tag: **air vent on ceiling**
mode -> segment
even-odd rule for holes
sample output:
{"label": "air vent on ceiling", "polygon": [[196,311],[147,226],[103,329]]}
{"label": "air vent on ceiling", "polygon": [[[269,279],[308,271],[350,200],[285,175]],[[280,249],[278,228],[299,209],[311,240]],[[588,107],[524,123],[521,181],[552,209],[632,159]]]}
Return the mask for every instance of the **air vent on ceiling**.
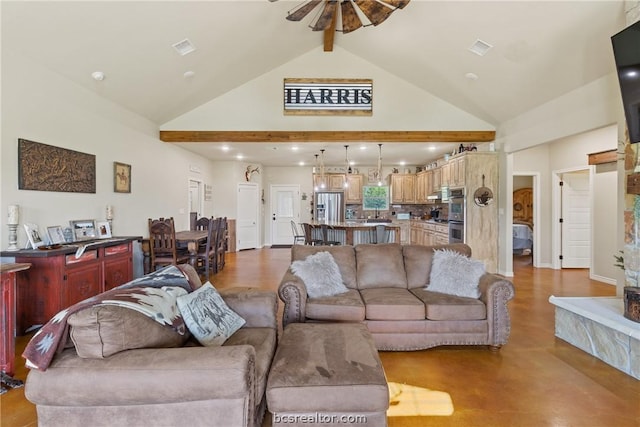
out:
{"label": "air vent on ceiling", "polygon": [[181,41],[172,45],[175,50],[181,55],[183,56],[194,51],[195,49],[194,45],[187,39],[185,39]]}
{"label": "air vent on ceiling", "polygon": [[484,56],[493,46],[490,44],[479,39],[477,39],[472,45],[469,49],[472,52],[480,56]]}

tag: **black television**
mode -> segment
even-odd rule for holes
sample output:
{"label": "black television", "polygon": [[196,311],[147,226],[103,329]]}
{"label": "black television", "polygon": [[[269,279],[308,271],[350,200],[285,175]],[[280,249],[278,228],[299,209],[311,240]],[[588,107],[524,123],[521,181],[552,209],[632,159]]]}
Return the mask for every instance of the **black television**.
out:
{"label": "black television", "polygon": [[618,77],[630,140],[631,144],[640,142],[640,21],[633,24],[611,37]]}

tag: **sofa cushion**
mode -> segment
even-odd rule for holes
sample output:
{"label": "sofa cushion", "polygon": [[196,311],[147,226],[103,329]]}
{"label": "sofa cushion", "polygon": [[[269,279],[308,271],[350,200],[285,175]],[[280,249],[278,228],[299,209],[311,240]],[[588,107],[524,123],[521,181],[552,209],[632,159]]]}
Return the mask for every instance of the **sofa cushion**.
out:
{"label": "sofa cushion", "polygon": [[364,289],[360,291],[363,300],[366,308],[365,316],[367,320],[425,320],[425,306],[420,300],[407,289],[395,288],[373,288],[371,289]]}
{"label": "sofa cushion", "polygon": [[306,318],[314,320],[339,321],[363,321],[365,318],[365,307],[359,292],[351,288],[348,292],[335,296],[308,299],[306,303],[306,310],[305,314]]}
{"label": "sofa cushion", "polygon": [[360,244],[355,247],[357,268],[357,283],[358,289],[381,288],[407,288],[407,280],[405,270],[401,244]]}
{"label": "sofa cushion", "polygon": [[66,321],[70,326],[70,336],[75,346],[78,356],[85,358],[105,358],[125,350],[141,348],[165,348],[182,346],[188,338],[189,334],[181,334],[170,327],[163,325],[146,315],[126,307],[111,305],[96,305],[71,314]]}
{"label": "sofa cushion", "polygon": [[308,256],[303,260],[297,260],[292,262],[290,267],[292,272],[303,280],[309,297],[314,298],[337,295],[345,292],[348,290],[342,282],[342,278],[338,267],[332,255],[329,252],[323,251]]}
{"label": "sofa cushion", "polygon": [[303,260],[308,256],[323,251],[329,252],[333,257],[339,268],[343,283],[347,288],[356,289],[356,264],[354,247],[350,245],[336,246],[322,246],[300,245],[292,245],[291,261]]}
{"label": "sofa cushion", "polygon": [[255,350],[256,395],[256,402],[260,401],[265,391],[269,369],[276,350],[277,340],[277,336],[276,329],[264,327],[245,327],[234,333],[223,345],[223,347],[241,345],[251,345]]}
{"label": "sofa cushion", "polygon": [[486,306],[481,300],[474,298],[455,296],[423,289],[412,289],[411,292],[424,303],[426,311],[426,318],[429,320],[482,320],[486,319]]}
{"label": "sofa cushion", "polygon": [[188,329],[201,344],[205,346],[220,346],[235,332],[243,326],[245,322],[239,315],[229,308],[210,282],[206,282],[203,286],[191,293],[178,298],[177,303]]}
{"label": "sofa cushion", "polygon": [[434,251],[433,261],[433,265],[431,270],[429,284],[427,289],[434,292],[446,293],[452,295],[475,298],[479,298],[480,294],[478,287],[480,278],[485,272],[485,267],[482,261],[472,259],[455,251],[447,249],[443,249]]}
{"label": "sofa cushion", "polygon": [[471,257],[471,248],[465,244],[451,244],[447,245],[430,246],[416,245],[403,245],[403,252],[408,288],[410,289],[417,288],[423,288],[428,285],[432,266],[434,250],[438,248],[446,248],[460,253],[467,256]]}

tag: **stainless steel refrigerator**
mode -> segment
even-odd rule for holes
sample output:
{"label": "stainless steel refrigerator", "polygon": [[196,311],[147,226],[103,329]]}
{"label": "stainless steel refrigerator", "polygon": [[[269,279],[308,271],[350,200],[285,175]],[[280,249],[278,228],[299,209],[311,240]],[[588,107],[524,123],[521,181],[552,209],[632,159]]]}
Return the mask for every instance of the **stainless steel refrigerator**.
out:
{"label": "stainless steel refrigerator", "polygon": [[331,223],[344,222],[345,218],[345,200],[343,192],[317,192],[315,195],[315,213],[314,217],[317,222]]}

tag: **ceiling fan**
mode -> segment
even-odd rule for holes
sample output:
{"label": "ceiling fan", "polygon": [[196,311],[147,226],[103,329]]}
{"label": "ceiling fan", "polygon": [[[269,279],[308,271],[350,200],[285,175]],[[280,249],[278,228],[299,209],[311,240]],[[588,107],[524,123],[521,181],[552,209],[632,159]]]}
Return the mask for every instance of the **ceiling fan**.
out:
{"label": "ceiling fan", "polygon": [[[342,19],[342,29],[335,30],[345,33],[348,33],[356,30],[364,26],[372,25],[376,26],[385,21],[395,10],[404,8],[408,4],[410,0],[343,0],[339,2],[336,0],[308,0],[290,11],[286,19],[292,21],[299,21],[303,19],[321,3],[325,3],[323,9],[311,27],[313,31],[326,31],[336,24],[339,9]],[[368,20],[370,24],[364,25],[356,8],[357,7]],[[340,2],[340,8],[337,7]]]}

